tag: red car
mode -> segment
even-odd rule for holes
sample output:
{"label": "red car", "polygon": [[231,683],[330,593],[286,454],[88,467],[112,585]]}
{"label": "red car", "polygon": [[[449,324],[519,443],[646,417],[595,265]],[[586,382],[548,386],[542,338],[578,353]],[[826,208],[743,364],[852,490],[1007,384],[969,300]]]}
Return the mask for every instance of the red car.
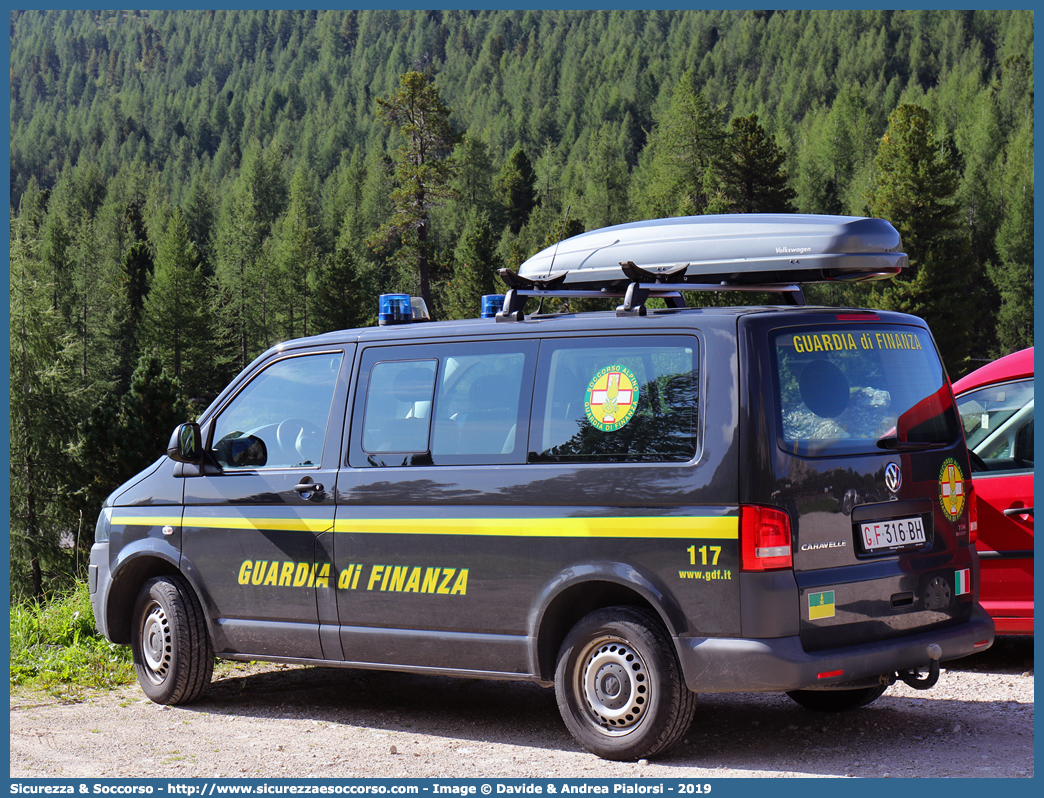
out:
{"label": "red car", "polygon": [[980,603],[994,619],[997,634],[1033,634],[1034,479],[1033,468],[1033,448],[1034,351],[1032,347],[999,359],[958,380],[953,387],[966,436],[974,474],[973,483],[978,509],[978,540],[981,580]]}

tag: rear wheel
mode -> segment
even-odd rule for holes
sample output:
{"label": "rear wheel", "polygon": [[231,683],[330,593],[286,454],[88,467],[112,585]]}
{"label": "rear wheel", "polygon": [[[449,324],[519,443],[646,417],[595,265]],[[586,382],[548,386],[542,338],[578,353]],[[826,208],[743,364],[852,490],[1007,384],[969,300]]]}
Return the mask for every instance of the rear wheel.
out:
{"label": "rear wheel", "polygon": [[667,632],[653,612],[633,607],[613,607],[596,611],[584,617],[571,629],[561,647],[555,677],[557,703],[567,728],[586,749],[606,759],[629,761],[661,753],[676,743],[688,729],[694,715],[696,695],[684,684],[678,662]]}
{"label": "rear wheel", "polygon": [[882,695],[886,691],[888,684],[871,687],[847,690],[801,690],[791,691],[786,694],[796,702],[805,708],[821,712],[843,712],[859,708],[870,704]]}
{"label": "rear wheel", "polygon": [[181,576],[164,576],[149,579],[141,589],[135,606],[132,642],[133,660],[139,682],[144,692],[152,701],[162,704],[184,704],[198,699],[209,687],[214,665],[214,655],[201,606],[187,582]]}

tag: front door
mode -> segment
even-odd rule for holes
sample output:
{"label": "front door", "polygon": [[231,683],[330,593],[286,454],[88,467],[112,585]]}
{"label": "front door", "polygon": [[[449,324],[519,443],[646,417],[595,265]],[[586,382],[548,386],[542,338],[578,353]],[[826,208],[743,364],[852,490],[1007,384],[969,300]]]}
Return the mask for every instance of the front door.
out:
{"label": "front door", "polygon": [[183,526],[183,570],[199,586],[212,624],[216,652],[300,658],[340,658],[339,647],[324,653],[320,632],[323,598],[333,588],[331,549],[335,488],[344,406],[341,372],[350,370],[350,354],[338,348],[277,355],[245,378],[216,416],[204,423],[204,438],[219,469],[205,468],[199,476],[187,477]]}
{"label": "front door", "polygon": [[1034,393],[1033,380],[1029,379],[991,385],[962,394],[957,400],[973,462],[973,483],[977,498],[978,520],[978,540],[981,580],[980,604],[994,617],[997,634],[1033,634],[1034,481],[1033,464],[1033,415]]}

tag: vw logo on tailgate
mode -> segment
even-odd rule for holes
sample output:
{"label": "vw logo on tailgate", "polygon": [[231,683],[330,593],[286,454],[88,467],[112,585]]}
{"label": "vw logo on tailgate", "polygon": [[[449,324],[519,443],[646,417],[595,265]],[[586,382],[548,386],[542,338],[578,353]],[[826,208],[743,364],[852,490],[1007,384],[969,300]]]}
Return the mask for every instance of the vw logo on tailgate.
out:
{"label": "vw logo on tailgate", "polygon": [[885,484],[888,490],[893,493],[897,493],[901,487],[902,481],[901,471],[899,465],[895,463],[890,463],[886,466],[885,473]]}

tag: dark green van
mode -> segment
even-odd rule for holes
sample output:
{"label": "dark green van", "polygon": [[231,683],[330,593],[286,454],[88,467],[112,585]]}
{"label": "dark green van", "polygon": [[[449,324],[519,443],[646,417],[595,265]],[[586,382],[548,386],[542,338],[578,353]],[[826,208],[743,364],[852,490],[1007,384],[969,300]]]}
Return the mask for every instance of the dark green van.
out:
{"label": "dark green van", "polygon": [[[467,321],[418,323],[408,297],[387,296],[380,327],[330,333],[278,345],[245,369],[196,421],[175,429],[167,454],[108,497],[97,524],[89,582],[99,629],[112,641],[131,645],[142,688],[153,701],[174,704],[197,700],[207,688],[215,657],[531,681],[554,687],[564,720],[581,745],[602,757],[631,760],[660,753],[680,739],[693,719],[698,692],[780,691],[812,710],[841,711],[871,703],[898,679],[926,689],[939,677],[939,665],[992,644],[994,624],[979,606],[974,504],[967,451],[946,373],[924,321],[904,314],[803,305],[799,282],[888,278],[906,263],[893,227],[880,220],[795,215],[698,217],[622,225],[567,239],[507,274],[501,309]],[[778,291],[780,305],[689,308],[685,296],[690,290]],[[621,297],[616,312],[568,312],[570,297]],[[664,310],[645,307],[650,297],[663,298]]]}

